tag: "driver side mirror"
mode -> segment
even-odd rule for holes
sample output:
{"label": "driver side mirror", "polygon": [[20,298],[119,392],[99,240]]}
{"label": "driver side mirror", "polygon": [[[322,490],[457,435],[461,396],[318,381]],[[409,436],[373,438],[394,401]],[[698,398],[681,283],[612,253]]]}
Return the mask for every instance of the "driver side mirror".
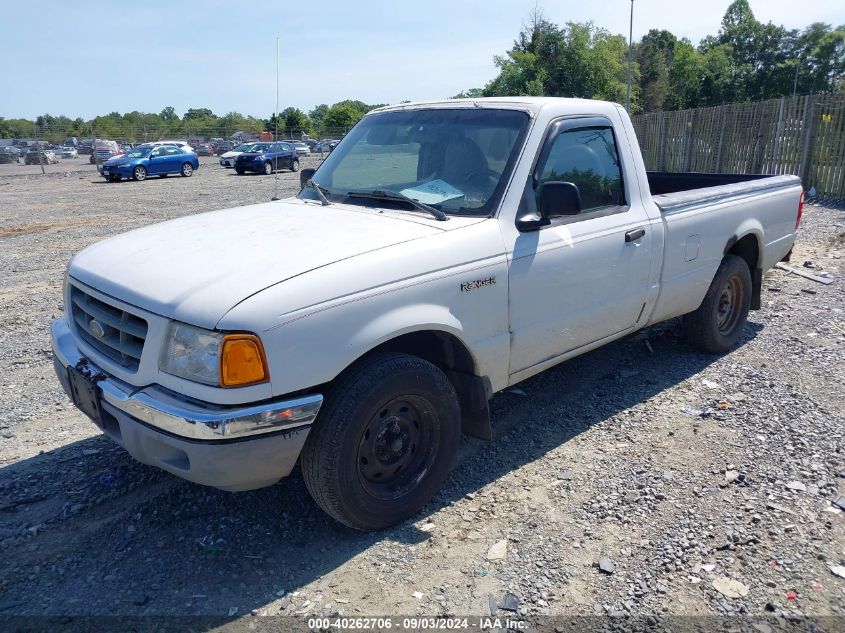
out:
{"label": "driver side mirror", "polygon": [[581,212],[581,205],[580,194],[577,186],[571,182],[555,181],[546,181],[541,186],[539,194],[540,215],[547,218],[577,215]]}
{"label": "driver side mirror", "polygon": [[307,181],[312,178],[317,169],[313,168],[305,168],[300,171],[300,185],[304,188]]}
{"label": "driver side mirror", "polygon": [[517,228],[521,231],[533,231],[549,225],[554,217],[579,215],[581,211],[581,203],[579,189],[574,183],[559,181],[548,181],[541,184],[538,196],[539,216],[533,213],[525,215],[517,219]]}

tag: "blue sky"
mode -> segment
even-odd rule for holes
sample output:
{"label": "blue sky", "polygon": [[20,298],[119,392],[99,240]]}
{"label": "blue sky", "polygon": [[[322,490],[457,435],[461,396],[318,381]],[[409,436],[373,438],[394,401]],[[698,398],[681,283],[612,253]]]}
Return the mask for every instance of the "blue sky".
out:
{"label": "blue sky", "polygon": [[[281,36],[281,107],[292,105],[307,111],[315,105],[351,98],[373,103],[442,98],[484,83],[495,74],[493,56],[509,48],[536,0],[376,0],[244,3],[236,0],[179,2],[159,0],[114,3],[28,0],[4,3],[0,31],[4,45],[0,65],[0,117],[31,117],[47,112],[87,118],[112,111],[158,112],[170,104],[181,114],[189,107],[209,107],[219,115],[232,110],[264,117],[275,109],[276,35]],[[717,30],[729,0],[635,0],[634,39],[653,28],[665,28],[695,41]],[[845,23],[845,4],[840,0],[750,0],[758,19],[799,29],[814,21]],[[561,0],[536,3],[553,22],[590,20],[614,33],[627,33],[629,0]],[[46,45],[37,52],[33,43]]]}

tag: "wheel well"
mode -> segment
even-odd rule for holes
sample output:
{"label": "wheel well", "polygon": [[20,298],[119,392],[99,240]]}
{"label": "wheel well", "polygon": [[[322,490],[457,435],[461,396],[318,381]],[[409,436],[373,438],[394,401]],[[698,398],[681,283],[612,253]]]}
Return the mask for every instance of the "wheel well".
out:
{"label": "wheel well", "polygon": [[460,402],[462,418],[462,431],[468,435],[487,440],[493,438],[487,401],[492,394],[489,377],[477,375],[473,357],[465,345],[455,336],[447,332],[427,330],[402,335],[383,343],[372,350],[368,354],[387,351],[406,353],[422,358],[432,363],[445,373],[455,388]]}
{"label": "wheel well", "polygon": [[749,234],[738,240],[734,237],[726,250],[725,254],[731,254],[739,256],[746,261],[752,274],[759,265],[759,247],[757,239],[753,234]]}
{"label": "wheel well", "polygon": [[452,334],[446,332],[429,330],[405,334],[385,342],[373,349],[369,353],[389,351],[407,353],[424,359],[439,367],[442,371],[457,371],[474,374],[475,370],[474,361],[470,353],[460,340]]}
{"label": "wheel well", "polygon": [[737,240],[736,235],[730,239],[726,247],[725,253],[741,257],[747,263],[752,279],[752,288],[751,309],[756,310],[760,308],[761,304],[762,272],[760,265],[760,250],[758,241],[755,235],[749,234]]}

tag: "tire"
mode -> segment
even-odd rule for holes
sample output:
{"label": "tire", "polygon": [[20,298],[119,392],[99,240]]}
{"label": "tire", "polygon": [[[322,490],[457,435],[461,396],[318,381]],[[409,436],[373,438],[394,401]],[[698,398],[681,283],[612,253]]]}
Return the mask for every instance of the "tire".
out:
{"label": "tire", "polygon": [[132,178],[137,181],[142,181],[146,179],[148,173],[145,167],[138,165],[133,169]]}
{"label": "tire", "polygon": [[263,172],[265,175],[269,175],[273,174],[273,167],[271,162],[269,161],[268,161],[264,163]]}
{"label": "tire", "polygon": [[444,373],[428,361],[406,354],[380,353],[359,362],[341,375],[327,395],[326,401],[308,437],[301,456],[301,466],[306,487],[318,505],[333,518],[352,528],[365,531],[385,528],[414,515],[435,496],[447,478],[456,454],[460,435],[460,408],[454,387]]}
{"label": "tire", "polygon": [[245,170],[241,168],[235,168],[236,173],[239,175],[243,175],[245,174]]}
{"label": "tire", "polygon": [[298,172],[300,168],[300,165],[298,160],[293,160],[291,166],[291,170],[294,172]]}
{"label": "tire", "polygon": [[733,255],[726,255],[720,265],[700,307],[695,311],[685,315],[683,320],[685,333],[689,342],[703,351],[716,354],[725,353],[735,345],[742,334],[750,307],[752,291],[752,279],[748,264],[740,257]]}
{"label": "tire", "polygon": [[191,163],[185,162],[181,168],[180,173],[182,177],[191,177],[193,173],[193,167]]}

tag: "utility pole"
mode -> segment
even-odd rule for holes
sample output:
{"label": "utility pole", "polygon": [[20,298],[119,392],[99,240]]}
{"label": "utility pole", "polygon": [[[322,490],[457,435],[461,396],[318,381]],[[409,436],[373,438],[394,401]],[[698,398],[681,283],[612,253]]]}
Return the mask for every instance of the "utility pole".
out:
{"label": "utility pole", "polygon": [[633,12],[634,0],[631,0],[629,30],[629,40],[627,76],[626,105],[629,116],[631,112],[631,95],[632,73],[632,39],[633,17]]}

